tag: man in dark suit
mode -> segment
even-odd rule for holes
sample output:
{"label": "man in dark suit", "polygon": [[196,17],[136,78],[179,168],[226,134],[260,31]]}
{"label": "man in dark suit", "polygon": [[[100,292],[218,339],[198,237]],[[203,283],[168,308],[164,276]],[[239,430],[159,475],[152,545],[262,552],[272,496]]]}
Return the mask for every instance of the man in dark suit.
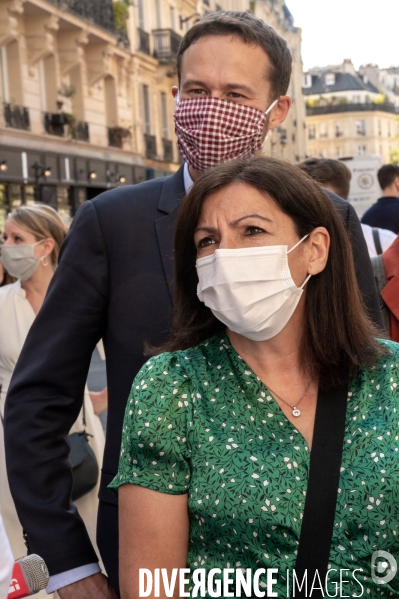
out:
{"label": "man in dark suit", "polygon": [[390,164],[381,167],[378,172],[377,175],[382,192],[382,197],[366,211],[361,220],[361,222],[372,227],[386,229],[390,230],[396,234],[399,234],[399,166]]}
{"label": "man in dark suit", "polygon": [[[62,250],[60,263],[43,306],[30,332],[11,384],[6,407],[6,437],[9,480],[20,518],[26,532],[30,551],[42,555],[49,567],[51,589],[58,589],[62,599],[94,598],[112,599],[114,592],[98,569],[96,556],[83,525],[70,499],[72,479],[68,459],[67,434],[80,409],[91,354],[98,340],[103,337],[107,360],[109,407],[106,444],[102,473],[98,527],[98,544],[113,589],[118,589],[117,500],[106,487],[117,472],[123,414],[133,378],[144,361],[143,340],[158,344],[166,339],[171,324],[173,289],[173,232],[180,201],[191,185],[201,175],[201,166],[209,160],[203,138],[194,150],[184,137],[184,118],[178,135],[187,161],[173,176],[107,192],[82,206],[75,218]],[[216,99],[219,107],[230,108],[243,118],[256,115],[257,123],[247,144],[253,154],[261,151],[251,143],[259,138],[259,122],[265,124],[260,130],[261,137],[284,121],[290,106],[290,98],[285,95],[290,81],[291,56],[286,42],[269,27],[248,13],[222,13],[218,12],[197,23],[184,37],[177,61],[180,100],[194,100],[189,106],[196,107],[198,98]],[[379,309],[370,262],[357,218],[351,206],[335,197],[351,239],[359,282],[367,306],[377,322]],[[223,122],[222,128],[216,147],[224,147]]]}

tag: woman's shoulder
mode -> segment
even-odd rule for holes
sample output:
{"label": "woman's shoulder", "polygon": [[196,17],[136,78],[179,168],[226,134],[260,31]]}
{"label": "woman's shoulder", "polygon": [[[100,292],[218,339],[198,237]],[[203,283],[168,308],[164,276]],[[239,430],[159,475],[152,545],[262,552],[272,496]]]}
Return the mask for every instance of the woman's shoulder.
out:
{"label": "woman's shoulder", "polygon": [[393,384],[395,389],[399,381],[399,344],[391,340],[383,339],[377,339],[377,340],[385,350],[371,367],[363,370],[367,378],[372,384],[376,378],[381,382],[385,381],[388,383]]}
{"label": "woman's shoulder", "polygon": [[172,352],[165,352],[152,357],[145,363],[139,372],[138,377],[144,375],[148,376],[150,373],[150,378],[161,375],[170,379],[176,378],[190,378],[202,368],[209,366],[210,357],[217,351],[220,345],[221,341],[219,336],[215,336],[205,340],[194,346],[183,350],[179,350]]}
{"label": "woman's shoulder", "polygon": [[3,303],[8,300],[8,299],[21,294],[21,284],[19,280],[16,281],[16,282],[9,284],[0,287],[0,302]]}

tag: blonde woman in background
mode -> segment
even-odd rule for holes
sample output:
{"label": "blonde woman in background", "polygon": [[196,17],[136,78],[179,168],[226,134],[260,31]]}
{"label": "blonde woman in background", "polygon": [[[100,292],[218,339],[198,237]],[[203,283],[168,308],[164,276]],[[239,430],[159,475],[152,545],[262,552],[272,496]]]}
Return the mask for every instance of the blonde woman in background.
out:
{"label": "blonde woman in background", "polygon": [[[10,214],[6,222],[1,259],[7,271],[18,279],[15,283],[0,288],[0,413],[3,418],[5,397],[13,371],[29,330],[42,305],[49,285],[57,265],[60,247],[66,235],[65,225],[55,210],[47,205],[20,206]],[[21,527],[9,489],[5,466],[3,428],[2,422],[0,428],[0,497],[1,513],[15,560],[26,553]],[[84,402],[87,430],[90,434],[89,441],[98,461],[101,465],[105,440],[101,422],[94,412],[87,388]],[[76,506],[86,526],[92,543],[96,546],[95,542],[98,501],[98,481],[96,487],[76,501]],[[81,432],[83,428],[82,411],[70,432]],[[36,596],[49,597],[44,590]],[[42,351],[38,346],[37,351]]]}

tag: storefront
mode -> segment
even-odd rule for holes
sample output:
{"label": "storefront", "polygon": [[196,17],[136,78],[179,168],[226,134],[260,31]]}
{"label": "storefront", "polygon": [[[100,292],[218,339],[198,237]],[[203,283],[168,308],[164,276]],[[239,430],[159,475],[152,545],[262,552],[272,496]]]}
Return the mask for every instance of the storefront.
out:
{"label": "storefront", "polygon": [[28,150],[24,151],[19,148],[0,146],[0,231],[4,231],[4,223],[8,213],[18,206],[39,202],[45,203],[55,208],[66,221],[70,221],[82,203],[93,198],[104,191],[121,186],[135,184],[156,177],[172,174],[166,171],[155,171],[144,166],[54,153]]}

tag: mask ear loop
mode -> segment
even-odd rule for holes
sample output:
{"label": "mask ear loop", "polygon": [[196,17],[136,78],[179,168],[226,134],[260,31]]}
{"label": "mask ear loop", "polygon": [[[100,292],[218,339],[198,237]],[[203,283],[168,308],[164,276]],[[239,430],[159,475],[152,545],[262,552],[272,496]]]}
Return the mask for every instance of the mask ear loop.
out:
{"label": "mask ear loop", "polygon": [[287,255],[288,254],[291,252],[298,246],[308,237],[309,237],[309,234],[307,234],[294,245],[291,249],[287,251]]}
{"label": "mask ear loop", "polygon": [[[307,234],[301,239],[288,251],[287,250],[287,255],[291,252],[299,245],[308,237],[309,237],[309,234]],[[307,278],[306,278],[304,282],[299,288],[299,289],[303,289],[307,282],[308,282],[312,275],[310,273]]]}

